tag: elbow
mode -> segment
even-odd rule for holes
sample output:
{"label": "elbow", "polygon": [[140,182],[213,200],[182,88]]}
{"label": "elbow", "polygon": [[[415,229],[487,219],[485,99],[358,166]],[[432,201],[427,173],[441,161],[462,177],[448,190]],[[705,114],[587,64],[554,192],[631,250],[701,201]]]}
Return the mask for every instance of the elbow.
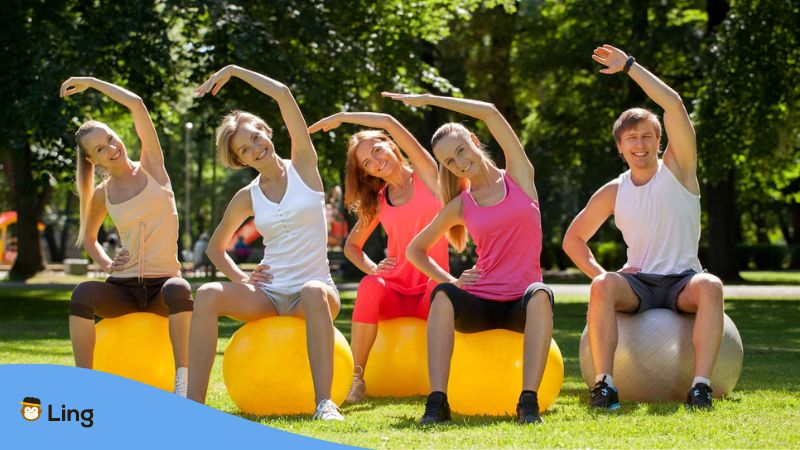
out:
{"label": "elbow", "polygon": [[348,242],[345,242],[343,249],[344,256],[350,261],[353,262],[355,261],[357,255],[362,252],[362,248]]}
{"label": "elbow", "polygon": [[413,240],[406,249],[405,253],[406,259],[410,262],[415,266],[418,266],[420,249],[416,245],[415,246]]}

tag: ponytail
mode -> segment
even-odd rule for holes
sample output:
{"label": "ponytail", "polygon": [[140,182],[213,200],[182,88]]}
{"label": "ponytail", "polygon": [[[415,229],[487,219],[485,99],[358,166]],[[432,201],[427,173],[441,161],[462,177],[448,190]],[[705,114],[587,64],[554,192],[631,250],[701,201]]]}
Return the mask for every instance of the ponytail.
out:
{"label": "ponytail", "polygon": [[100,125],[100,122],[94,121],[87,121],[81,125],[75,134],[75,140],[77,145],[76,152],[76,186],[79,198],[79,233],[75,244],[79,246],[83,244],[83,238],[86,231],[88,216],[94,193],[95,164],[88,160],[89,155],[82,142],[84,137]]}

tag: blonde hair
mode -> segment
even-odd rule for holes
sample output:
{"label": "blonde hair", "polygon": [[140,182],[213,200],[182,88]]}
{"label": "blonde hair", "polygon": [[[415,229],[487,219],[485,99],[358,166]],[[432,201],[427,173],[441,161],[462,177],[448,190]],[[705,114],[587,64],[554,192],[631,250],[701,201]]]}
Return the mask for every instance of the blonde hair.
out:
{"label": "blonde hair", "polygon": [[363,130],[351,136],[348,143],[346,162],[345,187],[345,195],[344,202],[346,207],[359,218],[364,225],[368,224],[376,215],[379,202],[380,191],[387,185],[383,179],[368,174],[357,159],[356,150],[361,143],[367,140],[375,140],[387,143],[402,165],[410,165],[395,143],[383,132],[379,130]]}
{"label": "blonde hair", "polygon": [[221,163],[226,167],[235,169],[247,167],[231,147],[230,141],[233,136],[241,125],[249,122],[254,124],[256,128],[267,133],[268,137],[272,139],[272,130],[262,118],[250,113],[238,110],[234,110],[225,116],[222,121],[216,132],[216,145],[219,158]]}
{"label": "blonde hair", "polygon": [[656,138],[659,142],[662,132],[662,127],[658,116],[649,110],[642,108],[632,108],[623,112],[616,120],[613,127],[613,134],[616,142],[619,143],[621,138],[622,133],[642,122],[648,122],[652,124],[655,130]]}
{"label": "blonde hair", "polygon": [[[465,190],[469,188],[469,179],[457,176],[442,163],[440,163],[438,174],[440,197],[443,205],[447,205],[450,201],[459,195]],[[485,150],[485,146],[477,140],[476,136],[460,123],[451,122],[443,125],[438,128],[434,134],[431,141],[432,150],[440,140],[446,136],[453,136],[460,137],[468,141],[472,141],[483,154],[483,157],[491,162],[491,159]],[[465,225],[458,225],[450,228],[446,233],[446,236],[451,245],[458,251],[462,252],[466,246],[468,235]]]}
{"label": "blonde hair", "polygon": [[79,246],[83,244],[83,238],[86,231],[89,209],[93,200],[95,175],[95,164],[89,160],[90,156],[87,148],[83,145],[83,140],[88,134],[104,125],[101,121],[90,120],[83,123],[78,129],[75,134],[75,140],[77,145],[76,152],[76,186],[79,198],[79,233],[75,244]]}

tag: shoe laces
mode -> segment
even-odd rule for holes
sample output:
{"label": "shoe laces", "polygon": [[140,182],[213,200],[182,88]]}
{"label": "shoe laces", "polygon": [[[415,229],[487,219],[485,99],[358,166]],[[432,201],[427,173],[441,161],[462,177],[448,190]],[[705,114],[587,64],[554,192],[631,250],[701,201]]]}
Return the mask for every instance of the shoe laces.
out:
{"label": "shoe laces", "polygon": [[592,398],[596,398],[598,395],[607,396],[609,395],[608,391],[610,387],[605,381],[607,376],[603,376],[603,378],[595,384],[595,385],[590,391]]}
{"label": "shoe laces", "polygon": [[316,419],[320,419],[325,420],[331,418],[342,418],[341,409],[331,400],[327,399],[320,402],[313,417]]}
{"label": "shoe laces", "polygon": [[692,389],[692,396],[696,398],[701,398],[709,400],[711,399],[711,395],[713,391],[711,387],[703,383],[697,383]]}

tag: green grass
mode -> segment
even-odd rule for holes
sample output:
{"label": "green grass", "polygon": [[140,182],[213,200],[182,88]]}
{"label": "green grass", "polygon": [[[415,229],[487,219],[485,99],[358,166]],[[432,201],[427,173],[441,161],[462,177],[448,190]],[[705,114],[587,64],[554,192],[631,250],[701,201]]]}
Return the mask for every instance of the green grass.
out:
{"label": "green grass", "polygon": [[[741,377],[735,391],[724,400],[716,402],[714,412],[688,414],[679,403],[625,403],[619,412],[612,414],[590,412],[586,406],[588,391],[581,378],[578,360],[578,342],[585,323],[586,298],[562,298],[558,299],[555,318],[555,337],[565,358],[565,381],[555,405],[544,415],[545,425],[537,427],[519,427],[506,418],[455,417],[451,424],[423,429],[415,424],[423,411],[424,398],[392,399],[372,399],[363,404],[345,407],[346,422],[333,424],[310,421],[307,417],[253,417],[240,414],[225,390],[221,370],[222,352],[239,323],[228,320],[221,321],[217,359],[212,375],[208,399],[209,406],[277,428],[326,440],[367,447],[402,448],[433,447],[441,448],[554,447],[759,447],[800,447],[800,368],[800,300],[735,299],[727,302],[726,311],[736,323],[745,345],[745,361]],[[70,289],[2,288],[0,292],[0,363],[44,363],[72,365],[66,317]],[[335,324],[348,337],[354,292],[345,292],[344,307]]]}
{"label": "green grass", "polygon": [[747,284],[780,285],[800,285],[800,271],[744,271],[740,274]]}

